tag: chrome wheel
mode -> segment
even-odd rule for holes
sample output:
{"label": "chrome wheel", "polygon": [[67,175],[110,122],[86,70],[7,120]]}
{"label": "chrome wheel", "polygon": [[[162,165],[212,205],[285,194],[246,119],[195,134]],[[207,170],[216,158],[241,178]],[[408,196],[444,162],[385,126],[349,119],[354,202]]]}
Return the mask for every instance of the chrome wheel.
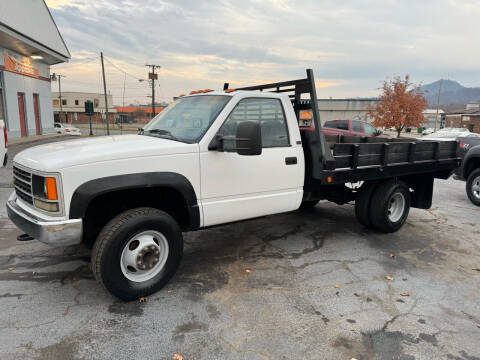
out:
{"label": "chrome wheel", "polygon": [[133,236],[127,243],[122,252],[120,262],[122,272],[127,279],[136,282],[142,282],[150,280],[162,271],[165,266],[169,253],[169,247],[168,242],[164,235],[157,231],[145,231]]}
{"label": "chrome wheel", "polygon": [[472,194],[473,194],[475,198],[480,199],[480,176],[478,176],[474,178],[472,182]]}
{"label": "chrome wheel", "polygon": [[392,223],[398,222],[401,218],[405,210],[405,202],[406,204],[405,198],[403,194],[399,192],[395,193],[394,193],[390,199],[388,207],[388,218]]}

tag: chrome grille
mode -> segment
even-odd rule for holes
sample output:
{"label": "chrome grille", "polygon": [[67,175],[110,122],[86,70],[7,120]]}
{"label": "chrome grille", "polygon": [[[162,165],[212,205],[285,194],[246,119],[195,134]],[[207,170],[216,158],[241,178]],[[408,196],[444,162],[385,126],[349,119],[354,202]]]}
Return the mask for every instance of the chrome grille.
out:
{"label": "chrome grille", "polygon": [[13,168],[13,183],[17,196],[24,201],[30,204],[33,204],[32,190],[32,186],[31,182],[32,178],[32,174],[15,166]]}

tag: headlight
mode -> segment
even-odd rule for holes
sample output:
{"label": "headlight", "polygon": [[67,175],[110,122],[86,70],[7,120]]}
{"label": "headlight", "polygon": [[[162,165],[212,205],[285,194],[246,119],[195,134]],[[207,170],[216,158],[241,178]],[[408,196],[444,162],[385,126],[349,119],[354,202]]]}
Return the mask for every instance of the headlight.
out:
{"label": "headlight", "polygon": [[57,180],[56,177],[46,177],[33,174],[32,177],[32,188],[34,200],[34,205],[39,208],[45,211],[50,212],[59,212]]}

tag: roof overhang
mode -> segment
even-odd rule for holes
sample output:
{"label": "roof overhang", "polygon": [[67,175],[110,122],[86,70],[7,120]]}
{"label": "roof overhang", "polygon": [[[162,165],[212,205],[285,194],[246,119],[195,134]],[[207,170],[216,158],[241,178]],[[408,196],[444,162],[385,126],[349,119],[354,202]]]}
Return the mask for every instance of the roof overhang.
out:
{"label": "roof overhang", "polygon": [[61,54],[41,44],[26,36],[19,33],[2,23],[0,23],[0,45],[11,50],[15,51],[24,56],[39,55],[43,57],[42,62],[52,65],[64,62],[68,62],[69,57]]}

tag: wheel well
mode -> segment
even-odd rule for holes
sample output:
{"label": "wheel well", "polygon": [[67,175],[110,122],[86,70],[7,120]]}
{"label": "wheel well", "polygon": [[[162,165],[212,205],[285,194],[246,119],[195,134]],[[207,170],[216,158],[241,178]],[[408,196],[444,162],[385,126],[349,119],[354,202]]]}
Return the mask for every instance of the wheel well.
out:
{"label": "wheel well", "polygon": [[465,170],[465,179],[467,179],[471,172],[473,172],[476,168],[480,168],[480,157],[474,157],[476,158],[471,158],[466,165]]}
{"label": "wheel well", "polygon": [[102,228],[114,217],[127,210],[139,207],[152,207],[164,211],[173,217],[178,223],[182,230],[187,229],[192,225],[189,210],[186,200],[180,192],[173,188],[160,186],[158,187],[147,187],[113,191],[98,196],[92,199],[88,205],[83,219],[84,241],[87,245],[92,245]]}

